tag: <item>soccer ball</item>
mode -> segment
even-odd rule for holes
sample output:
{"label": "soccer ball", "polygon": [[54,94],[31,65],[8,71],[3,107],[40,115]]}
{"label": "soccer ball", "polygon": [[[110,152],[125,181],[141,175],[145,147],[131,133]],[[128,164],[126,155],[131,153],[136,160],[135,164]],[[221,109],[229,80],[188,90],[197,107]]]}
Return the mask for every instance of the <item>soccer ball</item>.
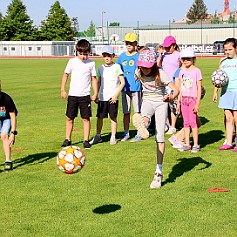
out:
{"label": "soccer ball", "polygon": [[216,69],[213,73],[211,77],[212,79],[212,83],[215,87],[220,88],[226,85],[228,80],[228,76],[226,72],[222,70],[218,69],[217,71]]}
{"label": "soccer ball", "polygon": [[59,152],[57,156],[57,165],[60,170],[68,174],[70,174],[75,173],[79,171],[84,167],[86,158],[83,150],[80,148],[76,146],[69,146],[62,148]]}

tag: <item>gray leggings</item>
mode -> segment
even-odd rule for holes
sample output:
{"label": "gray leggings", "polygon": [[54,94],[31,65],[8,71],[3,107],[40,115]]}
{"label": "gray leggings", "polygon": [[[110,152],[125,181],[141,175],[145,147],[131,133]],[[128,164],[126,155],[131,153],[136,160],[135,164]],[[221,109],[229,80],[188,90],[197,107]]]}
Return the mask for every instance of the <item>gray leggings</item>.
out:
{"label": "gray leggings", "polygon": [[156,142],[165,142],[165,136],[164,138],[165,130],[165,124],[167,119],[168,113],[168,104],[167,102],[163,102],[161,99],[157,101],[145,98],[144,97],[141,108],[141,113],[143,117],[147,117],[150,119],[155,114],[156,134]]}

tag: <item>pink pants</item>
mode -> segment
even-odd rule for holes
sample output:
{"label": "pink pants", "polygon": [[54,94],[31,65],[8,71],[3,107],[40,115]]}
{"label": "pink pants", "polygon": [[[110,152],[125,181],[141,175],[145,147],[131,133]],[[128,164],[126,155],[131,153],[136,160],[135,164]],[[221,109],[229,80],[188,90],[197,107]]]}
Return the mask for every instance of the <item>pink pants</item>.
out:
{"label": "pink pants", "polygon": [[184,127],[188,127],[195,128],[197,127],[197,121],[196,123],[197,115],[197,114],[193,112],[193,109],[196,103],[196,99],[198,99],[193,97],[188,97],[184,96],[183,98],[182,96],[181,108],[183,119],[183,123]]}

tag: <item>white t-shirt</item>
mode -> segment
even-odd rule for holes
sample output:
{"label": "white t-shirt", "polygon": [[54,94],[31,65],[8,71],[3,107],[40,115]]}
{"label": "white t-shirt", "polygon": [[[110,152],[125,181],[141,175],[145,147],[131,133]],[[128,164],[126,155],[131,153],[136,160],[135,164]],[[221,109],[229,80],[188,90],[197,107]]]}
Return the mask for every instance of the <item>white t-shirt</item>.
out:
{"label": "white t-shirt", "polygon": [[123,72],[120,66],[120,65],[115,63],[114,65],[108,66],[103,65],[99,67],[98,74],[99,77],[101,77],[101,82],[99,100],[102,101],[108,101],[115,93],[120,84],[119,75],[123,75]]}
{"label": "white t-shirt", "polygon": [[68,95],[73,96],[85,96],[90,95],[91,85],[91,78],[92,76],[96,76],[96,69],[95,62],[90,59],[88,59],[84,62],[82,62],[79,58],[75,57],[70,59],[69,60],[66,67],[64,71],[65,73],[70,74],[71,72],[71,78],[69,91]]}

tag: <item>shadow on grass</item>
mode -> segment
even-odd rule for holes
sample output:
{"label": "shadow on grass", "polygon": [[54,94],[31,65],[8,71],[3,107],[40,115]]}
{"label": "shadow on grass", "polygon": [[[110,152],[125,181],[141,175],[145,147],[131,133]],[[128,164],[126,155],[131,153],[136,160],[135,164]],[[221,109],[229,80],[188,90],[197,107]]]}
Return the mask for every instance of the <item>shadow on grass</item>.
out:
{"label": "shadow on grass", "polygon": [[224,138],[223,131],[219,130],[212,130],[208,132],[203,134],[199,134],[198,137],[199,142],[201,147],[204,147],[209,144],[212,144],[219,141],[220,140],[222,140]]}
{"label": "shadow on grass", "polygon": [[164,186],[165,184],[175,182],[176,179],[181,176],[185,173],[190,171],[195,167],[200,164],[202,164],[205,166],[202,168],[198,170],[202,170],[205,169],[211,166],[211,163],[204,160],[200,157],[195,157],[193,158],[184,158],[178,159],[179,163],[174,166],[171,172],[168,177],[162,184]]}
{"label": "shadow on grass", "polygon": [[107,214],[113,212],[114,212],[121,209],[121,206],[117,204],[109,204],[105,205],[98,207],[93,210],[93,213],[100,214]]}
{"label": "shadow on grass", "polygon": [[57,154],[56,152],[47,152],[45,153],[38,153],[31,155],[29,155],[25,157],[14,160],[14,169],[18,168],[24,165],[28,165],[34,163],[38,164],[41,163],[45,162],[50,159],[54,158],[58,155]]}

